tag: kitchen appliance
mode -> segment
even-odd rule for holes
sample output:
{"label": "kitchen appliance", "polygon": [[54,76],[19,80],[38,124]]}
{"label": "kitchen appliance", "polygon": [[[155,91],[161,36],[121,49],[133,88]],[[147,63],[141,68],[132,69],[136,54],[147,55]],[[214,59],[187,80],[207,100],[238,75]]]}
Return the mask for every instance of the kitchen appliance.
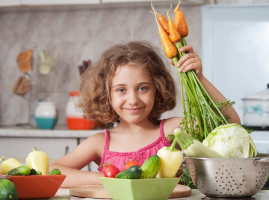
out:
{"label": "kitchen appliance", "polygon": [[257,93],[245,96],[242,100],[243,100],[244,106],[244,124],[245,126],[258,127],[269,127],[269,84],[267,84],[267,89],[261,91]]}
{"label": "kitchen appliance", "polygon": [[212,197],[221,197],[225,198],[236,197],[249,197],[254,195],[260,191],[265,184],[268,177],[269,171],[269,157],[243,158],[205,158],[185,157],[185,161],[190,175],[194,184],[199,191],[207,196]]}

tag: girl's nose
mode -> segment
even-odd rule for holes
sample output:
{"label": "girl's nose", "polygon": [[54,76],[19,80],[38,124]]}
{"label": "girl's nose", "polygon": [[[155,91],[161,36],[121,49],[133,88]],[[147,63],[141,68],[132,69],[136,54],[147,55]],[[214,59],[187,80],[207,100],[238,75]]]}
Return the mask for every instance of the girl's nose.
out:
{"label": "girl's nose", "polygon": [[137,92],[133,91],[129,91],[128,99],[128,103],[131,105],[136,105],[139,101],[139,94],[138,96]]}

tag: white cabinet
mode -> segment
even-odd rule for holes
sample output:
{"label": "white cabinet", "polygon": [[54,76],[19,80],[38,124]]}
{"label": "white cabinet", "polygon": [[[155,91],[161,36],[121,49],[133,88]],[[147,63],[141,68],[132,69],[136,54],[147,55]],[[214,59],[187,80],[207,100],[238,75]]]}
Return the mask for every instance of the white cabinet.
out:
{"label": "white cabinet", "polygon": [[37,147],[37,150],[46,152],[48,155],[50,163],[61,157],[75,149],[77,145],[77,140],[75,139],[49,138],[0,138],[0,156],[4,156],[5,158],[6,159],[11,158],[15,158],[17,159],[24,164],[25,164],[25,160],[29,153],[32,151],[33,147]]}
{"label": "white cabinet", "polygon": [[22,5],[27,6],[27,5],[29,6],[34,5],[38,5],[42,6],[42,5],[46,6],[51,5],[75,5],[96,4],[100,4],[100,0],[20,0],[22,1]]}
{"label": "white cabinet", "polygon": [[5,7],[20,6],[21,4],[21,0],[0,0],[0,7]]}

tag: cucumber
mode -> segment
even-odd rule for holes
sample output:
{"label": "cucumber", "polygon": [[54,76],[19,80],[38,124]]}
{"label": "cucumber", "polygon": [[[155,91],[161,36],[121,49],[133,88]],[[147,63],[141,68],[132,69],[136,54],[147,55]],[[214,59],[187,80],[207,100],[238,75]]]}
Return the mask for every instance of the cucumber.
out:
{"label": "cucumber", "polygon": [[124,179],[139,179],[141,176],[142,170],[140,166],[133,166],[131,167],[126,170],[122,171],[117,174],[115,178]]}
{"label": "cucumber", "polygon": [[56,168],[52,170],[47,174],[50,175],[61,175],[61,171],[58,169]]}
{"label": "cucumber", "polygon": [[8,172],[7,171],[7,175],[17,176],[18,175],[29,175],[31,171],[29,167],[25,166],[20,166],[15,168],[14,168]]}
{"label": "cucumber", "polygon": [[161,160],[160,162],[160,157],[158,155],[154,155],[150,157],[142,164],[142,167],[141,165],[142,171],[141,178],[155,178],[158,173],[158,172],[160,168]]}
{"label": "cucumber", "polygon": [[18,193],[15,186],[13,182],[9,181],[8,179],[0,178],[0,200],[17,200],[18,196]]}
{"label": "cucumber", "polygon": [[42,172],[37,170],[36,173],[37,171],[37,175],[42,175]]}
{"label": "cucumber", "polygon": [[39,175],[35,169],[32,169],[31,168],[29,176],[30,175]]}

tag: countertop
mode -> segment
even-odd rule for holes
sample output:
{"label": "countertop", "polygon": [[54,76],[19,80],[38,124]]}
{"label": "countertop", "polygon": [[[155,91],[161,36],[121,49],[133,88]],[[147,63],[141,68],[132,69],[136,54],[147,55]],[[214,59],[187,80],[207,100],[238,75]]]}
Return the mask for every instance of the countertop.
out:
{"label": "countertop", "polygon": [[70,130],[65,126],[58,126],[51,130],[42,129],[38,129],[38,127],[32,126],[16,126],[14,127],[1,127],[0,130],[0,137],[28,137],[57,138],[87,138],[92,135],[96,133],[104,131],[102,130],[104,129],[84,130]]}
{"label": "countertop", "polygon": [[[175,198],[172,200],[219,200],[240,200],[238,199],[243,200],[268,200],[269,198],[269,190],[263,190],[258,193],[252,197],[246,198],[214,198],[206,197],[196,189],[193,189],[192,191],[192,195],[188,197],[179,198]],[[65,188],[60,188],[54,197],[67,196],[69,195],[69,189]],[[83,200],[81,199],[90,200],[96,200],[93,198],[86,198],[76,197],[70,196],[72,197],[68,200]],[[107,199],[102,199],[105,200],[109,200]]]}
{"label": "countertop", "polygon": [[[104,129],[83,130],[70,130],[66,127],[68,126],[60,125],[62,126],[57,126],[53,129],[52,130],[44,129],[40,129],[36,126],[4,126],[0,127],[0,137],[52,137],[73,138],[86,138],[96,133],[104,131],[102,130]],[[269,131],[254,131],[251,135],[253,139],[257,142],[261,143],[262,142],[269,142]]]}
{"label": "countertop", "polygon": [[[0,127],[0,138],[54,138],[77,139],[79,142],[82,138],[83,139],[87,138],[97,133],[103,131],[103,129],[85,130],[69,130],[66,125],[61,125],[63,126],[58,125],[60,126],[56,126],[53,130],[45,130],[40,129],[36,126],[4,126]],[[252,138],[256,146],[259,153],[264,153],[268,154],[269,152],[269,130],[255,130],[251,135]]]}

